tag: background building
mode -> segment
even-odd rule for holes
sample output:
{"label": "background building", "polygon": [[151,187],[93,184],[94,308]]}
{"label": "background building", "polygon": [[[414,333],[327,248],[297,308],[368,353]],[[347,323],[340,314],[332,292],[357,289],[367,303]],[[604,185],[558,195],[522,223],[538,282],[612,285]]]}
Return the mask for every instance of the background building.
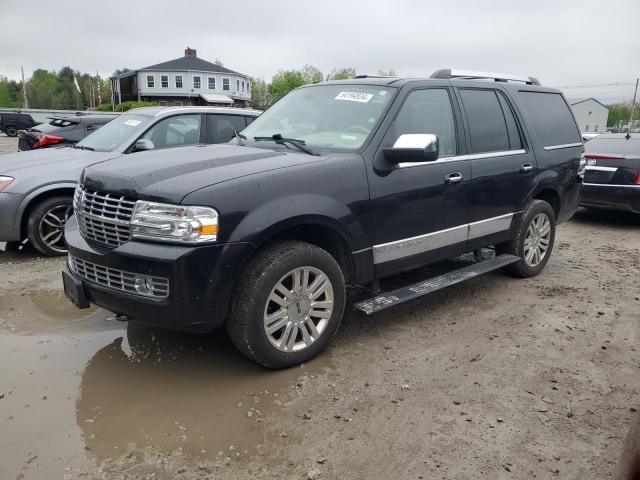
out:
{"label": "background building", "polygon": [[184,57],[179,58],[140,69],[125,72],[111,78],[113,97],[113,103],[121,103],[125,101],[152,101],[164,106],[201,105],[248,106],[251,99],[249,76],[198,58],[196,50],[187,47]]}
{"label": "background building", "polygon": [[608,107],[594,98],[589,98],[572,102],[571,106],[581,132],[586,133],[596,133],[606,132],[609,111]]}

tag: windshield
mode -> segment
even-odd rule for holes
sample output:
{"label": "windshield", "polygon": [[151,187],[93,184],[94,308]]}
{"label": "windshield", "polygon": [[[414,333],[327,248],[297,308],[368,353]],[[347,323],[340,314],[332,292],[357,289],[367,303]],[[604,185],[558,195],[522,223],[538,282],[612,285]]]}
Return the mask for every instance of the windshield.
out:
{"label": "windshield", "polygon": [[76,144],[81,147],[87,147],[99,151],[110,151],[120,146],[134,135],[139,134],[152,122],[153,118],[145,115],[129,114],[122,114]]}
{"label": "windshield", "polygon": [[303,141],[305,145],[313,148],[340,151],[358,150],[365,142],[374,130],[393,95],[393,89],[376,86],[338,84],[340,85],[321,85],[297,89],[291,92],[262,114],[241,133],[250,141],[263,137],[271,137],[277,133],[284,137]]}

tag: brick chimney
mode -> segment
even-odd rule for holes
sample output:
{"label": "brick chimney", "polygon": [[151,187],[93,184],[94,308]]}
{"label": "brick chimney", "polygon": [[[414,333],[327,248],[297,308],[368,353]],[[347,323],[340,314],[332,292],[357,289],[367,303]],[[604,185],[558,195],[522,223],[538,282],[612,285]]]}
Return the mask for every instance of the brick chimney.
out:
{"label": "brick chimney", "polygon": [[185,50],[185,57],[197,57],[197,53],[195,49],[190,49],[192,48],[188,47]]}

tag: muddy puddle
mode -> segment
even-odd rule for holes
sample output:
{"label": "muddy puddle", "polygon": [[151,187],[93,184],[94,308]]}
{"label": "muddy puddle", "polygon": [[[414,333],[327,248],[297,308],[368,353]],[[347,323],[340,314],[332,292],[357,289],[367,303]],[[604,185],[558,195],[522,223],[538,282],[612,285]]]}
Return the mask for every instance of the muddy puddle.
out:
{"label": "muddy puddle", "polygon": [[[25,317],[33,316],[28,330],[42,332],[47,325],[63,324],[54,334],[36,334],[0,329],[0,363],[3,372],[0,376],[0,478],[15,478],[22,473],[27,478],[75,478],[78,473],[120,471],[126,463],[149,463],[151,469],[160,459],[175,458],[186,464],[240,462],[254,455],[266,454],[285,440],[271,426],[270,419],[297,397],[299,383],[329,370],[330,354],[304,366],[280,372],[271,372],[254,364],[236,352],[224,333],[196,335],[160,330],[134,324],[123,324],[109,319],[109,313],[98,309],[76,316],[58,318],[65,310],[64,298],[39,303],[35,295],[30,305],[20,304],[20,325],[25,326]],[[6,319],[7,299],[1,298],[0,319]]]}

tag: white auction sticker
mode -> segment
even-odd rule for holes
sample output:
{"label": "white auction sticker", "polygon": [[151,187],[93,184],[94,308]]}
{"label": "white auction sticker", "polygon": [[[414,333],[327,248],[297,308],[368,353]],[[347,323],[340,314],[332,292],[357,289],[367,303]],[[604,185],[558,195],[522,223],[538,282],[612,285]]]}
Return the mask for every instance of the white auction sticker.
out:
{"label": "white auction sticker", "polygon": [[141,120],[129,119],[124,122],[125,125],[134,126],[132,127],[138,126],[141,122]]}
{"label": "white auction sticker", "polygon": [[374,95],[368,93],[360,92],[347,92],[343,91],[338,94],[335,98],[335,100],[340,100],[353,101],[363,103],[368,103],[372,99]]}

